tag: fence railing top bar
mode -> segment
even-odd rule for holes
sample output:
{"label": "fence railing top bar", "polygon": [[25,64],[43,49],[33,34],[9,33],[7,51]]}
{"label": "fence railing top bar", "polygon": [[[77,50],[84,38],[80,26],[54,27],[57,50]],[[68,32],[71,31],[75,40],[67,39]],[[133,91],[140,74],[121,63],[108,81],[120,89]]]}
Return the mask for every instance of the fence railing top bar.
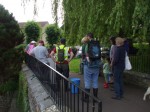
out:
{"label": "fence railing top bar", "polygon": [[[86,91],[78,85],[73,82],[68,78],[67,78],[62,74],[55,69],[49,65],[45,63],[44,63],[41,61],[32,56],[34,58],[38,61],[45,65],[58,74],[64,79],[78,88],[91,97],[99,103],[102,103],[102,101],[94,96],[95,95],[92,95]],[[31,56],[30,54],[29,56]],[[27,53],[27,55],[28,55],[28,54]]]}
{"label": "fence railing top bar", "polygon": [[[66,78],[63,74],[60,73],[55,69],[49,65],[45,63],[42,64],[44,64],[55,72],[57,73],[62,77],[69,82],[74,85],[85,93],[87,94],[99,103],[103,102],[102,101],[94,96],[95,95],[92,95],[86,91],[78,85],[70,80],[71,79]],[[40,60],[39,59],[39,61],[40,61]]]}

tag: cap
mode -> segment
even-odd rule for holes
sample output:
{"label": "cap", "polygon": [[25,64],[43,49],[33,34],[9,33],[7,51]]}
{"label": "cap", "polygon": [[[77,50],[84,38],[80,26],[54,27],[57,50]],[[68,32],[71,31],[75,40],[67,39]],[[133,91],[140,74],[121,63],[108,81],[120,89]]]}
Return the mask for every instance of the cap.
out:
{"label": "cap", "polygon": [[115,36],[111,36],[110,35],[109,40],[115,40],[117,38]]}
{"label": "cap", "polygon": [[33,42],[33,44],[37,42],[33,41],[31,41],[32,44]]}
{"label": "cap", "polygon": [[66,43],[66,39],[65,38],[61,38],[60,41],[63,45],[64,44]]}

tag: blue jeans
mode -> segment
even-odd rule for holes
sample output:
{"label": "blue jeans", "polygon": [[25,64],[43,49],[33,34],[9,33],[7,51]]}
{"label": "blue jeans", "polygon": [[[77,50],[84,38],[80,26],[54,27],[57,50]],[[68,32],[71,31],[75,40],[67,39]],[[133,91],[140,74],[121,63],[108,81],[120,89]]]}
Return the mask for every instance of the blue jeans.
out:
{"label": "blue jeans", "polygon": [[123,70],[125,69],[120,69],[116,67],[114,67],[114,86],[115,92],[117,97],[122,97],[123,95]]}
{"label": "blue jeans", "polygon": [[86,65],[84,65],[84,81],[85,87],[86,89],[90,89],[91,87],[94,88],[98,88],[98,80],[99,72],[99,68],[90,68]]}

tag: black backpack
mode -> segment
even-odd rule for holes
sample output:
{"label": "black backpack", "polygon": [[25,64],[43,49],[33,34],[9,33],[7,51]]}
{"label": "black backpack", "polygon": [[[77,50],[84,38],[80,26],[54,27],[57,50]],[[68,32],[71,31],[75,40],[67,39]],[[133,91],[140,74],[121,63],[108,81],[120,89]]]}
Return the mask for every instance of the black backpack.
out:
{"label": "black backpack", "polygon": [[65,54],[64,51],[65,53],[64,47],[65,49],[65,45],[61,50],[59,46],[58,45],[58,62],[64,62],[65,58]]}
{"label": "black backpack", "polygon": [[95,40],[91,40],[88,44],[88,55],[91,61],[93,61],[97,60],[101,58],[101,51],[99,41]]}

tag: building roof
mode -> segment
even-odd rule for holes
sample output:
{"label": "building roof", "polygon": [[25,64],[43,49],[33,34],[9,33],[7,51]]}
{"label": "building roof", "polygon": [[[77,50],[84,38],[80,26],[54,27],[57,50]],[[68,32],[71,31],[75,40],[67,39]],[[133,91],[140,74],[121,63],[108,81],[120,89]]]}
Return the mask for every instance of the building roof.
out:
{"label": "building roof", "polygon": [[[40,22],[36,22],[42,27],[43,27],[48,24],[50,23],[47,21],[42,21]],[[23,28],[27,22],[19,22],[19,24],[20,28]]]}

